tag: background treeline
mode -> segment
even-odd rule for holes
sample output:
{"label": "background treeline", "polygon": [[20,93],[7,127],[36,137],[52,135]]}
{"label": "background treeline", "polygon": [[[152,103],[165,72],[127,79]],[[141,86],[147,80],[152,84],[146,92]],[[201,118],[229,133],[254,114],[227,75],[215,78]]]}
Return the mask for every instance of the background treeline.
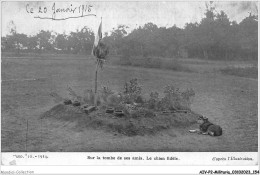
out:
{"label": "background treeline", "polygon": [[[257,59],[258,47],[258,16],[250,14],[239,23],[229,20],[228,16],[222,11],[218,13],[209,8],[205,13],[205,17],[198,23],[187,23],[184,28],[179,28],[175,26],[169,28],[163,27],[159,27],[151,22],[128,33],[127,32],[128,27],[124,25],[120,25],[112,30],[110,34],[105,33],[104,40],[109,46],[111,55],[120,55],[125,58],[129,58],[133,56],[138,56],[147,57],[151,56],[156,57],[171,57],[169,58],[181,57],[213,59]],[[90,55],[92,50],[94,39],[94,32],[90,29],[86,27],[69,34],[61,34],[49,31],[45,31],[41,30],[37,35],[29,36],[16,32],[15,25],[10,29],[10,34],[2,38],[1,48],[3,52],[14,52],[18,54],[25,52],[48,53],[58,53],[81,54]]]}

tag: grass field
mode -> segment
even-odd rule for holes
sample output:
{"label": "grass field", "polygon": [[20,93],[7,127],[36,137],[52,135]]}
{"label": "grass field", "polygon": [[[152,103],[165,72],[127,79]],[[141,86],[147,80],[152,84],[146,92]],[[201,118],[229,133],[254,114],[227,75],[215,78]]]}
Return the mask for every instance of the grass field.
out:
{"label": "grass field", "polygon": [[189,71],[175,71],[168,69],[146,68],[131,66],[122,66],[113,64],[113,56],[109,56],[112,61],[108,61],[99,73],[99,87],[107,86],[115,90],[122,90],[124,82],[136,77],[143,86],[144,95],[148,96],[151,91],[162,92],[164,87],[169,84],[181,88],[193,88],[196,94],[192,106],[192,110],[208,117],[212,122],[222,126],[224,135],[220,137],[213,137],[188,133],[188,130],[199,126],[195,125],[188,128],[175,128],[163,131],[153,136],[139,136],[129,137],[120,134],[108,132],[101,130],[88,129],[80,132],[72,130],[74,123],[40,119],[40,115],[54,106],[58,102],[54,94],[58,96],[67,97],[67,87],[70,87],[79,94],[83,94],[83,90],[93,88],[94,84],[93,80],[94,76],[95,61],[89,57],[65,55],[61,56],[50,55],[40,56],[26,56],[18,57],[2,55],[2,90],[1,97],[2,143],[1,147],[3,152],[25,151],[26,135],[26,122],[29,121],[27,151],[69,151],[73,152],[78,151],[171,151],[182,152],[209,151],[216,152],[220,151],[235,152],[257,151],[258,124],[257,106],[258,100],[258,80],[255,71],[253,76],[232,74],[221,71],[225,68],[257,65],[257,62],[235,61],[226,62],[222,61],[211,61],[188,59],[177,61],[183,66],[189,68]]}

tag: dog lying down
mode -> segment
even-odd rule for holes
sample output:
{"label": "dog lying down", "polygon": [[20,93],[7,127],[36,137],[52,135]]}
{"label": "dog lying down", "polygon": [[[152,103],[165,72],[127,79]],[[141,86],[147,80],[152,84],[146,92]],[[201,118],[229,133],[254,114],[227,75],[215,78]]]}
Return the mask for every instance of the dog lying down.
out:
{"label": "dog lying down", "polygon": [[200,130],[189,130],[189,132],[201,134],[205,135],[216,136],[221,136],[222,134],[222,129],[221,127],[210,122],[209,122],[207,117],[199,116],[198,120],[197,121],[198,124],[200,124],[199,129]]}

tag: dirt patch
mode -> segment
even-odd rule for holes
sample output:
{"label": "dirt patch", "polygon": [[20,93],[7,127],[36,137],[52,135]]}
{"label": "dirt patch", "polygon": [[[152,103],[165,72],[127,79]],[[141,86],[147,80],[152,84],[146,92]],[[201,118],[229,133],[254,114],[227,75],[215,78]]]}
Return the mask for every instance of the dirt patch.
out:
{"label": "dirt patch", "polygon": [[129,136],[142,135],[154,135],[160,131],[174,127],[187,127],[195,123],[198,115],[192,112],[184,113],[178,113],[164,114],[157,112],[152,112],[145,114],[141,116],[135,115],[126,115],[122,117],[117,117],[112,114],[107,114],[102,110],[98,110],[90,114],[87,114],[82,110],[78,107],[76,107],[69,105],[58,104],[46,112],[41,115],[41,118],[50,119],[54,119],[64,121],[69,121],[75,123],[74,128],[70,129],[78,131],[83,131],[88,128],[101,129],[108,131],[116,132],[125,135]]}
{"label": "dirt patch", "polygon": [[41,115],[41,118],[53,118],[59,120],[68,120],[74,122],[72,121],[77,121],[77,120],[86,116],[83,111],[79,108],[68,105],[59,104],[53,107],[52,108]]}

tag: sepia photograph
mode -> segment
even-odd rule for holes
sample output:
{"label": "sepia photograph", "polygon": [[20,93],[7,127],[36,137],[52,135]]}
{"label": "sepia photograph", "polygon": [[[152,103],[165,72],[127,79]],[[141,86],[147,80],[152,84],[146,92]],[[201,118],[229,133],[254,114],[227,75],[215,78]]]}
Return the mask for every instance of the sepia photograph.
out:
{"label": "sepia photograph", "polygon": [[1,153],[23,152],[164,152],[258,152],[258,2],[254,1],[126,1],[56,1],[3,1],[1,5]]}

